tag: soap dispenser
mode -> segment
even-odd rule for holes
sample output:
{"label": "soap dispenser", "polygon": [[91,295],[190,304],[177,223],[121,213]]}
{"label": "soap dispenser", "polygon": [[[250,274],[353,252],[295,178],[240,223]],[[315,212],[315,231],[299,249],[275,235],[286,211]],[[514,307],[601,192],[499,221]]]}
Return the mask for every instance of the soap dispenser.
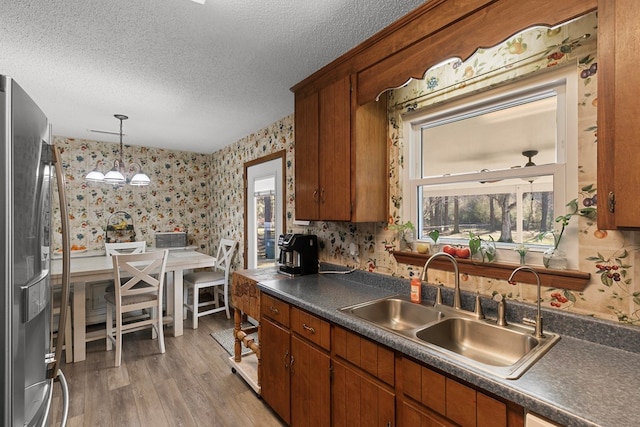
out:
{"label": "soap dispenser", "polygon": [[411,297],[411,301],[415,303],[421,303],[422,298],[421,297],[421,290],[422,282],[420,278],[418,277],[413,277],[411,280],[411,289],[410,293]]}

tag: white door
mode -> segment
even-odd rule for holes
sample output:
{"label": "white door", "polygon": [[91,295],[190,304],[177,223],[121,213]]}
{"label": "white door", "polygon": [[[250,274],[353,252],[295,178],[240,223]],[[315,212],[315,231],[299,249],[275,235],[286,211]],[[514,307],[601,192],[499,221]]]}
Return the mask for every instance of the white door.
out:
{"label": "white door", "polygon": [[282,184],[283,158],[278,158],[254,165],[247,168],[247,256],[248,268],[256,268],[275,265],[277,250],[277,238],[283,231],[283,188]]}

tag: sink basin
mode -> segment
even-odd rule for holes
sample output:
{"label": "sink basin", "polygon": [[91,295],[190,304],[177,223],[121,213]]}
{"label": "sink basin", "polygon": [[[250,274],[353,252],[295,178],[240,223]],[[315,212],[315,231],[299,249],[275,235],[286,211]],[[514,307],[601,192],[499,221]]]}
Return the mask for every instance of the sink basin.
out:
{"label": "sink basin", "polygon": [[339,310],[420,344],[440,354],[481,370],[506,379],[517,379],[552,347],[561,338],[556,334],[545,332],[545,338],[536,338],[533,334],[533,328],[524,325],[512,324],[505,326],[497,326],[494,320],[485,320],[474,317],[473,313],[439,304],[434,307],[413,303],[401,297],[389,297],[343,308]]}
{"label": "sink basin", "polygon": [[423,329],[416,332],[416,338],[478,362],[493,366],[512,366],[540,344],[537,338],[527,333],[518,332],[491,324],[463,318],[449,318],[429,327]]}
{"label": "sink basin", "polygon": [[532,335],[534,329],[520,325],[499,326],[490,321],[461,317],[451,317],[426,327],[415,332],[415,339],[431,348],[452,358],[482,370],[506,379],[517,379],[553,346],[560,339],[559,335],[546,332],[544,338],[537,338]]}
{"label": "sink basin", "polygon": [[415,303],[396,297],[392,297],[343,308],[343,311],[386,329],[402,333],[411,332],[426,325],[437,321],[443,319],[443,313],[431,307]]}

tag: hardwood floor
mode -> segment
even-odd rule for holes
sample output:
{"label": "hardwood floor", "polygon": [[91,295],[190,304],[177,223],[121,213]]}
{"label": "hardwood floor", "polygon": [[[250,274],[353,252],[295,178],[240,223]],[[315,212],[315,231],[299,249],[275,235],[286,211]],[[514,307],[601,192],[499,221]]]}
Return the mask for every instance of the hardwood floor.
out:
{"label": "hardwood floor", "polygon": [[[265,403],[260,399],[239,375],[232,373],[228,360],[229,354],[210,336],[211,332],[232,327],[234,321],[226,319],[225,313],[200,317],[198,330],[191,329],[190,321],[186,320],[184,336],[171,337],[171,330],[165,330],[166,354],[159,354],[157,341],[151,339],[150,330],[124,335],[122,365],[118,368],[114,366],[114,351],[106,352],[104,340],[88,343],[86,361],[62,366],[70,391],[68,426],[242,426],[279,427],[284,425]],[[53,404],[53,426],[59,425],[61,414],[61,398],[60,385],[55,383]]]}

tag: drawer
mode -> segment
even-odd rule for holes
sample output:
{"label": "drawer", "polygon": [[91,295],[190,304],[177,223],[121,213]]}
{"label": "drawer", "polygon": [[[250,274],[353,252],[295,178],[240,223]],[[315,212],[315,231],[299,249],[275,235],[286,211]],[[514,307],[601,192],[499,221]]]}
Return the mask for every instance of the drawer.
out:
{"label": "drawer", "polygon": [[261,300],[260,307],[262,316],[269,318],[288,328],[290,325],[290,308],[289,304],[264,293],[261,293]]}
{"label": "drawer", "polygon": [[330,323],[295,307],[293,307],[291,313],[291,331],[328,351],[330,348],[330,338],[331,334]]}

